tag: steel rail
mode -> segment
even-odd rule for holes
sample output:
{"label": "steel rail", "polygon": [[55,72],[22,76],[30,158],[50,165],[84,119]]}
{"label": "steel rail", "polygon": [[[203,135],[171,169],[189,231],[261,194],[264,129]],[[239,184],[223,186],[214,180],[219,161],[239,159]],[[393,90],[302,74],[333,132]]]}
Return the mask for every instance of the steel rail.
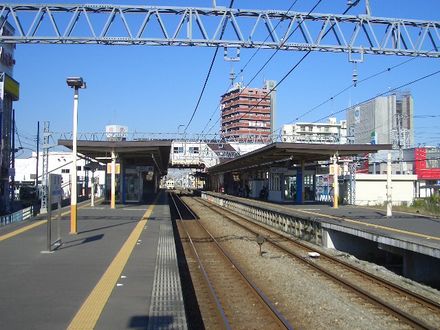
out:
{"label": "steel rail", "polygon": [[[418,329],[436,329],[424,321],[414,317],[408,313],[390,304],[381,298],[372,295],[371,293],[355,284],[351,283],[327,270],[319,265],[300,255],[295,253],[289,249],[287,249],[273,240],[267,238],[267,241],[279,249],[312,267],[347,288],[358,293],[362,297],[373,304],[386,310],[392,315],[404,322]],[[257,232],[235,220],[224,213],[229,213],[236,217],[240,218],[276,235],[283,238],[288,238],[270,229],[231,211],[212,204],[201,199],[194,199],[198,202],[207,207],[246,230],[258,236]],[[413,299],[420,301],[420,296],[391,283],[362,270],[356,268],[350,265],[350,269],[362,274],[370,279],[373,278],[379,285],[390,284],[396,292],[400,292],[409,293]],[[335,258],[325,253],[318,252],[333,262],[336,262],[342,265],[347,266],[346,264]],[[308,246],[299,242],[291,240],[289,243],[297,245],[304,249],[311,250]],[[429,307],[433,306],[437,309],[438,304],[429,300],[425,300],[431,303]]]}
{"label": "steel rail", "polygon": [[175,197],[177,195],[169,193],[169,197],[170,196],[175,209],[178,214],[180,220],[183,228],[190,244],[199,266],[202,272],[204,278],[208,286],[210,292],[215,302],[217,309],[220,314],[221,318],[226,329],[230,330],[232,329],[229,322],[222,305],[216,292],[211,282],[195,246],[195,245],[184,224],[183,223],[181,213],[179,207],[176,202]]}
{"label": "steel rail", "polygon": [[[413,292],[390,281],[356,267],[343,260],[334,257],[324,251],[319,251],[320,255],[332,261],[340,264],[361,275],[365,275],[377,281],[382,285],[386,285],[387,288],[396,292],[401,293],[405,293],[408,298],[415,300],[429,308],[436,309],[440,314],[440,303],[436,302],[415,292]],[[262,228],[265,228],[271,231],[275,234],[280,235],[280,234],[257,223],[253,222],[254,223]],[[306,245],[299,242],[296,242],[305,248],[306,248]],[[285,209],[287,209],[281,205],[278,207]]]}
{"label": "steel rail", "polygon": [[[261,289],[259,289],[253,281],[248,277],[244,271],[232,258],[215,238],[199,220],[197,216],[196,222],[209,236],[223,256],[233,267],[240,275],[244,281],[252,290],[256,295],[262,302],[279,323],[283,327],[287,329],[293,329],[293,327],[288,321],[270,300],[264,293]],[[189,238],[189,233],[185,230]],[[181,203],[185,204],[182,200]],[[177,195],[176,197],[180,199]]]}

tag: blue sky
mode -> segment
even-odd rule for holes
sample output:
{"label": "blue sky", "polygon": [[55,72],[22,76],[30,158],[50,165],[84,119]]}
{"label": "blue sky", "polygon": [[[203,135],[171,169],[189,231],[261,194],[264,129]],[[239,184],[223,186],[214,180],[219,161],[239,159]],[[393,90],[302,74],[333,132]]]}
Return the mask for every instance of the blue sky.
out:
{"label": "blue sky", "polygon": [[[214,52],[216,48],[190,47],[101,46],[88,45],[18,45],[15,53],[16,61],[14,78],[20,82],[21,98],[15,105],[18,130],[25,147],[35,138],[37,121],[50,121],[52,131],[69,133],[72,129],[72,91],[65,85],[66,76],[80,75],[87,81],[88,89],[80,91],[79,130],[83,132],[102,132],[108,124],[128,125],[129,131],[146,132],[177,132],[178,126],[187,124],[195,106]],[[341,54],[313,52],[278,88],[276,126],[292,122],[295,118],[337,93],[351,83],[353,66],[348,60],[348,54]],[[418,58],[389,72],[351,89],[337,98],[303,117],[301,121],[314,121],[347,107],[349,103],[356,103],[422,76],[440,69],[440,59]],[[213,114],[212,124],[220,117],[217,108],[221,95],[226,89],[229,83],[228,77],[231,64],[224,61],[222,48],[218,54],[202,102],[187,132],[200,134]],[[427,20],[440,20],[440,0],[370,0],[373,16],[422,19]],[[414,97],[415,115],[440,115],[439,81],[440,74],[408,87]],[[305,53],[280,51],[270,63],[254,81],[251,87],[262,87],[264,78],[279,81]],[[405,61],[407,57],[368,55],[358,67],[359,80]],[[440,141],[439,131],[440,117],[430,118],[415,118],[416,142],[437,145]],[[269,1],[255,1],[235,0],[234,8],[259,9],[287,9],[294,2],[289,0]],[[107,1],[90,1],[90,3],[99,3],[194,6],[211,6],[211,1]],[[243,79],[246,84],[274,51],[260,50],[244,71]],[[323,0],[314,12],[327,13],[342,13],[346,8],[347,0]],[[240,62],[234,64],[235,72],[239,71],[256,50],[242,49]],[[306,12],[312,8],[316,1],[298,0],[293,10]],[[351,10],[350,14],[363,13],[363,0],[361,5]],[[57,0],[56,3],[82,3],[82,1],[65,1]],[[217,4],[227,6],[229,1],[217,0]],[[210,133],[218,133],[218,123]],[[344,120],[346,114],[342,112],[337,117]]]}

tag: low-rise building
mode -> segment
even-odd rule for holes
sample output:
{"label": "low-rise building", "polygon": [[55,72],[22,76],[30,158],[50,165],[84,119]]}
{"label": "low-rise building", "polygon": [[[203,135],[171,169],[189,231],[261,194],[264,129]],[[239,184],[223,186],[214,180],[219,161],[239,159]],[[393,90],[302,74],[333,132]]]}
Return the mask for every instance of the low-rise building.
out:
{"label": "low-rise building", "polygon": [[[100,196],[102,194],[105,182],[105,172],[101,167],[99,163],[94,162],[81,158],[77,159],[78,191],[79,195],[89,195],[94,177],[96,195]],[[48,159],[48,172],[54,174],[59,174],[62,178],[62,185],[64,197],[70,196],[70,186],[71,178],[70,173],[72,165],[72,152],[49,152]],[[36,176],[36,167],[37,155],[34,151],[31,156],[26,158],[20,158],[15,160],[15,177],[16,187],[34,185]],[[42,152],[39,155],[38,181],[40,185],[42,181]]]}
{"label": "low-rise building", "polygon": [[299,143],[338,143],[345,144],[347,141],[347,124],[346,120],[342,120],[338,123],[335,117],[329,118],[328,123],[314,123],[300,122],[293,124],[282,125],[282,142]]}
{"label": "low-rise building", "polygon": [[[403,149],[402,151],[396,150],[391,151],[392,161],[392,174],[394,175],[398,174],[417,175],[417,180],[415,190],[415,197],[428,197],[440,191],[440,148],[436,147],[418,147]],[[375,155],[370,157],[368,164],[368,172],[374,174],[386,174],[387,168],[387,152],[381,151]]]}

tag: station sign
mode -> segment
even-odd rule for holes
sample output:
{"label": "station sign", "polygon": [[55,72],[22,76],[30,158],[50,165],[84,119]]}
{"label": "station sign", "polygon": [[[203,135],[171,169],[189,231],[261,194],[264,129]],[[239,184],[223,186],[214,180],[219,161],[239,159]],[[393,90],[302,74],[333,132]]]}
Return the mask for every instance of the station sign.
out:
{"label": "station sign", "polygon": [[[111,174],[112,172],[112,165],[111,163],[107,163],[107,174]],[[116,173],[114,174],[120,174],[120,164],[118,163],[114,164],[116,165]]]}
{"label": "station sign", "polygon": [[[14,53],[15,49],[15,44],[0,44],[0,71],[6,73],[10,76],[13,76],[13,69],[15,65]],[[5,36],[11,36],[15,34],[14,28],[10,24],[6,22],[0,30],[0,35]],[[4,17],[0,17],[0,22],[3,23]]]}
{"label": "station sign", "polygon": [[287,172],[288,170],[287,168],[283,167],[271,167],[270,169],[270,173],[274,174],[276,173],[278,173],[282,174]]}
{"label": "station sign", "polygon": [[107,141],[122,141],[126,140],[128,131],[128,127],[127,126],[115,125],[107,125],[106,128],[106,137]]}

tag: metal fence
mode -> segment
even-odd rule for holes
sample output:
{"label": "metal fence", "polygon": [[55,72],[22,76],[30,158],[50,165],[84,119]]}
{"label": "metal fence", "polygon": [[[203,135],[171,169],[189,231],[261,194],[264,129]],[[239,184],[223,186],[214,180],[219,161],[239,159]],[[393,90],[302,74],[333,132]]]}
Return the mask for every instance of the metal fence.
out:
{"label": "metal fence", "polygon": [[13,223],[23,221],[28,219],[32,217],[33,213],[33,206],[31,206],[11,214],[3,216],[0,217],[0,227],[3,226]]}

